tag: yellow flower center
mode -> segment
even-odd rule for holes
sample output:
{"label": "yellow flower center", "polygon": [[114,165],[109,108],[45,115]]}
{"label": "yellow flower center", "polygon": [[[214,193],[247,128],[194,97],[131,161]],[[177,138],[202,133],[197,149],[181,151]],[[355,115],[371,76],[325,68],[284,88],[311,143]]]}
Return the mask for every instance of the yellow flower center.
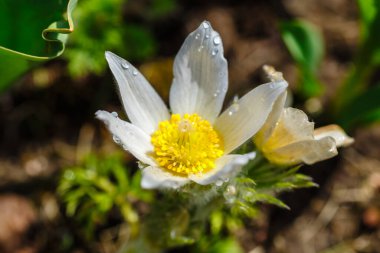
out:
{"label": "yellow flower center", "polygon": [[179,114],[173,114],[170,120],[160,122],[158,129],[151,135],[151,142],[154,147],[154,158],[162,168],[180,175],[184,176],[210,171],[215,165],[215,160],[223,155],[222,141],[212,126],[208,121],[203,119],[197,114],[185,114],[182,119]]}

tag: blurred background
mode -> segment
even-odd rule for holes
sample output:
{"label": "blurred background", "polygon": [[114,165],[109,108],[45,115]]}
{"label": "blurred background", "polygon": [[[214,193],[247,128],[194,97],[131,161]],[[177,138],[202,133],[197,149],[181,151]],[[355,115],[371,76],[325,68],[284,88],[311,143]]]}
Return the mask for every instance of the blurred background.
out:
{"label": "blurred background", "polygon": [[[122,218],[109,199],[99,199],[99,203],[110,203],[84,223],[79,222],[75,207],[70,211],[64,199],[57,192],[57,186],[62,184],[62,176],[70,179],[76,175],[70,169],[80,164],[91,155],[100,157],[114,155],[112,162],[123,168],[127,166],[136,167],[135,159],[116,145],[102,124],[94,119],[94,113],[99,109],[118,112],[121,118],[125,118],[112,76],[104,58],[104,51],[111,51],[134,63],[167,102],[172,76],[173,59],[187,35],[204,20],[208,20],[223,39],[225,54],[229,64],[229,89],[225,105],[230,104],[235,95],[241,95],[256,86],[267,81],[261,69],[264,64],[270,64],[283,73],[290,86],[293,106],[305,110],[317,126],[334,123],[340,124],[355,140],[354,145],[340,152],[339,157],[311,166],[303,166],[302,172],[312,176],[321,187],[282,194],[281,199],[291,207],[290,211],[267,205],[260,206],[262,211],[256,220],[246,220],[234,233],[240,249],[215,246],[211,252],[244,252],[259,253],[282,252],[345,252],[380,252],[380,124],[380,71],[380,4],[378,0],[255,0],[208,0],[79,0],[76,6],[71,2],[63,0],[49,6],[43,0],[38,3],[0,1],[0,240],[0,251],[5,253],[64,252],[115,252],[117,241],[116,230],[120,232]],[[192,249],[183,247],[169,252],[196,252]],[[41,39],[42,30],[50,26],[53,30],[45,32],[46,40]]]}

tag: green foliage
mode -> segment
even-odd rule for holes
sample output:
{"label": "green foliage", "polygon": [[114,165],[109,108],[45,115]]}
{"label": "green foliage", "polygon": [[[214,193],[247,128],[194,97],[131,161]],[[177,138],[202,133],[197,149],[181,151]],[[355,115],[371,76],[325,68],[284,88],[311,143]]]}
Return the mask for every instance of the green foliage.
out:
{"label": "green foliage", "polygon": [[168,14],[172,12],[176,9],[176,1],[174,0],[153,0],[150,9],[150,16],[157,18]]}
{"label": "green foliage", "polygon": [[73,217],[83,225],[84,232],[88,238],[91,238],[97,225],[103,224],[106,220],[110,211],[115,207],[119,210],[125,221],[133,226],[138,223],[139,219],[138,214],[133,205],[138,201],[150,202],[152,195],[147,191],[143,191],[140,187],[140,181],[141,177],[138,172],[131,178],[128,173],[119,156],[110,156],[102,159],[95,156],[90,156],[85,159],[83,165],[65,169],[58,186],[58,192],[66,206],[66,211],[67,215]]}
{"label": "green foliage", "polygon": [[236,239],[232,237],[228,237],[208,236],[204,236],[191,250],[192,253],[206,253],[204,252],[211,253],[241,253],[245,252],[243,250]]}
{"label": "green foliage", "polygon": [[[348,129],[358,125],[371,123],[380,120],[379,114],[380,108],[378,101],[378,87],[374,87],[370,88],[371,77],[380,64],[380,34],[378,30],[380,26],[380,0],[357,0],[358,7],[360,12],[361,22],[361,35],[360,46],[358,50],[351,69],[350,70],[332,102],[330,113],[344,128]],[[300,93],[306,98],[322,95],[323,91],[321,84],[317,77],[317,70],[323,56],[323,41],[321,35],[315,27],[305,21],[291,21],[281,23],[281,30],[284,42],[298,66],[301,74]]]}
{"label": "green foliage", "polygon": [[76,23],[78,24],[77,31],[72,37],[69,42],[69,47],[64,56],[68,59],[68,67],[69,71],[73,76],[78,77],[91,73],[99,74],[103,73],[107,66],[104,57],[104,52],[108,50],[119,54],[131,61],[139,60],[143,60],[153,55],[156,47],[154,38],[149,29],[143,26],[123,21],[123,10],[124,0],[84,0],[79,2],[78,6],[75,13]]}
{"label": "green foliage", "polygon": [[376,15],[376,2],[378,2],[378,0],[357,0],[357,3],[359,8],[361,19],[361,24],[362,36],[363,38],[368,37],[369,33],[369,28],[374,19]]}
{"label": "green foliage", "polygon": [[[76,5],[76,0],[55,1],[43,1],[45,0],[29,1],[24,0],[20,1],[5,0],[0,2],[0,26],[2,29],[0,33],[0,92],[6,88],[20,75],[25,72],[30,68],[36,65],[36,61],[41,61],[51,59],[59,56],[63,53],[68,36],[74,29],[71,14]],[[62,17],[66,14],[66,18]]]}
{"label": "green foliage", "polygon": [[[361,25],[362,35],[359,50],[354,62],[354,66],[351,70],[338,92],[334,104],[335,114],[338,118],[341,113],[345,111],[347,107],[352,107],[351,103],[356,104],[358,99],[360,99],[363,95],[367,93],[367,90],[370,85],[371,78],[374,72],[380,66],[380,35],[377,30],[380,26],[380,1],[376,0],[370,0],[366,1],[358,0],[361,17]],[[372,122],[380,120],[378,117],[371,117],[367,119],[373,120]],[[344,122],[344,126],[350,126],[354,122]],[[372,105],[377,102],[368,100],[365,102]],[[379,99],[369,96],[368,99]],[[356,124],[365,121],[357,120]],[[375,110],[377,109],[373,108],[371,109]]]}
{"label": "green foliage", "polygon": [[322,91],[322,87],[319,82],[316,76],[318,68],[321,62],[324,52],[324,46],[322,36],[319,30],[313,25],[306,21],[299,20],[295,21],[281,22],[281,31],[284,42],[293,58],[297,62],[301,75],[301,82],[300,91],[304,96],[309,97],[320,95]]}
{"label": "green foliage", "polygon": [[339,115],[338,122],[345,128],[351,128],[354,124],[359,124],[369,123],[380,120],[379,110],[380,112],[380,83],[377,86],[371,87],[367,90],[353,99],[353,101],[345,107],[344,107]]}

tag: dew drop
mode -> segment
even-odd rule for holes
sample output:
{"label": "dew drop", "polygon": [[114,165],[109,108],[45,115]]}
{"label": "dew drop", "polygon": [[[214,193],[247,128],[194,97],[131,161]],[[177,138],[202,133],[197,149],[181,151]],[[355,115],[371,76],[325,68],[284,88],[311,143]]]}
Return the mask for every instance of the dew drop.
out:
{"label": "dew drop", "polygon": [[228,185],[226,189],[226,193],[225,191],[226,194],[231,196],[236,194],[237,192],[236,187],[232,185]]}
{"label": "dew drop", "polygon": [[207,22],[203,22],[202,24],[204,29],[206,29],[210,27],[210,26]]}
{"label": "dew drop", "polygon": [[329,151],[331,153],[336,153],[336,149],[335,146],[334,146],[330,148]]}
{"label": "dew drop", "polygon": [[223,180],[224,182],[228,182],[229,180],[229,178],[224,178]]}
{"label": "dew drop", "polygon": [[133,70],[132,74],[133,76],[137,76],[138,72],[135,70]]}
{"label": "dew drop", "polygon": [[205,37],[207,39],[211,38],[210,37],[210,35],[206,34]]}
{"label": "dew drop", "polygon": [[111,113],[113,115],[111,116],[118,117],[118,113],[114,111]]}
{"label": "dew drop", "polygon": [[212,50],[212,54],[211,52],[212,56],[214,56],[218,53],[218,49],[216,49]]}
{"label": "dew drop", "polygon": [[201,52],[204,47],[203,45],[198,48],[198,52]]}
{"label": "dew drop", "polygon": [[217,37],[214,37],[213,41],[214,45],[219,45],[221,43],[221,39],[220,36],[215,36]]}
{"label": "dew drop", "polygon": [[222,180],[217,180],[215,183],[215,185],[219,187],[222,186],[223,182]]}
{"label": "dew drop", "polygon": [[122,147],[126,152],[128,150],[127,146],[123,144]]}
{"label": "dew drop", "polygon": [[125,69],[129,69],[129,64],[128,66],[127,62],[122,62],[121,65],[122,68]]}
{"label": "dew drop", "polygon": [[212,95],[215,97],[216,97],[220,94],[220,90],[216,90],[214,94]]}
{"label": "dew drop", "polygon": [[226,91],[227,93],[227,87],[223,87],[222,91],[225,93]]}
{"label": "dew drop", "polygon": [[121,140],[120,142],[120,139],[116,136],[114,134],[113,139],[116,144],[120,144]]}
{"label": "dew drop", "polygon": [[147,167],[148,166],[143,163],[139,161],[137,163],[139,169],[143,169]]}
{"label": "dew drop", "polygon": [[231,116],[237,112],[238,112],[240,107],[237,101],[236,102],[234,98],[234,101],[229,110],[228,115]]}
{"label": "dew drop", "polygon": [[195,39],[197,39],[198,40],[200,36],[200,34],[198,32],[195,37]]}

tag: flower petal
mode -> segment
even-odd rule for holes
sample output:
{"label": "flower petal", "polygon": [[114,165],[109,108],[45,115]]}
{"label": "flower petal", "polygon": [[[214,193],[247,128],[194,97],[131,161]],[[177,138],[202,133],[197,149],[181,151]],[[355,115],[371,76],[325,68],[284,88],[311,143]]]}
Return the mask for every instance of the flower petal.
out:
{"label": "flower petal", "polygon": [[148,189],[167,188],[171,188],[175,189],[180,187],[189,182],[188,178],[176,176],[157,167],[152,166],[148,166],[142,170],[142,177],[141,184],[142,188]]}
{"label": "flower petal", "polygon": [[324,160],[328,159],[338,154],[336,147],[335,140],[331,137],[325,137],[318,140],[307,140],[296,142],[291,144],[272,151],[265,154],[268,160],[277,164],[287,165],[298,164],[302,162],[308,164],[312,164]]}
{"label": "flower petal", "polygon": [[221,39],[218,33],[212,29],[211,25],[205,20],[198,28],[187,37],[175,59],[173,71],[174,77],[170,92],[170,106],[173,112],[179,114],[192,113],[196,113],[205,119],[213,123],[220,112],[222,107],[228,84],[228,75],[227,62],[223,55],[223,48]]}
{"label": "flower petal", "polygon": [[237,174],[243,166],[251,160],[255,158],[256,154],[255,152],[251,152],[243,155],[233,154],[224,156],[216,160],[216,165],[214,169],[208,172],[199,175],[195,174],[189,176],[190,179],[198,184],[205,185],[213,183],[219,180],[224,180],[229,178]]}
{"label": "flower petal", "polygon": [[289,107],[284,109],[270,137],[266,141],[262,147],[264,151],[270,150],[274,150],[287,145],[304,140],[313,140],[314,124],[308,120],[308,116],[301,110],[294,108]]}
{"label": "flower petal", "polygon": [[287,95],[287,91],[284,91],[278,98],[274,104],[272,110],[269,115],[262,128],[257,133],[254,137],[254,141],[255,143],[258,147],[262,147],[268,139],[272,133],[276,126],[277,121],[278,122],[281,115],[282,114],[286,99]]}
{"label": "flower petal", "polygon": [[124,149],[129,151],[131,154],[144,163],[151,165],[156,165],[155,161],[148,155],[153,152],[153,147],[150,141],[150,137],[143,131],[139,128],[127,122],[122,120],[108,112],[100,110],[96,112],[96,118],[104,122],[107,127],[112,134],[115,142],[123,146]]}
{"label": "flower petal", "polygon": [[345,147],[353,143],[354,139],[348,136],[342,128],[337,125],[328,125],[326,126],[315,129],[314,134],[315,139],[319,139],[323,138],[327,136],[331,136],[335,140],[337,148],[342,146]]}
{"label": "flower petal", "polygon": [[286,89],[288,85],[286,81],[282,80],[264,84],[257,87],[244,96],[237,102],[233,104],[225,111],[221,115],[216,121],[214,125],[215,129],[220,133],[223,139],[225,147],[225,153],[229,153],[253,136],[263,125],[272,109],[273,105],[278,98]]}
{"label": "flower petal", "polygon": [[169,113],[167,107],[157,93],[139,71],[128,62],[120,57],[110,52],[106,52],[105,54],[110,68],[116,80],[120,92],[120,96],[126,112],[131,123],[143,130],[148,134],[152,134],[158,126],[159,122],[169,118]]}

